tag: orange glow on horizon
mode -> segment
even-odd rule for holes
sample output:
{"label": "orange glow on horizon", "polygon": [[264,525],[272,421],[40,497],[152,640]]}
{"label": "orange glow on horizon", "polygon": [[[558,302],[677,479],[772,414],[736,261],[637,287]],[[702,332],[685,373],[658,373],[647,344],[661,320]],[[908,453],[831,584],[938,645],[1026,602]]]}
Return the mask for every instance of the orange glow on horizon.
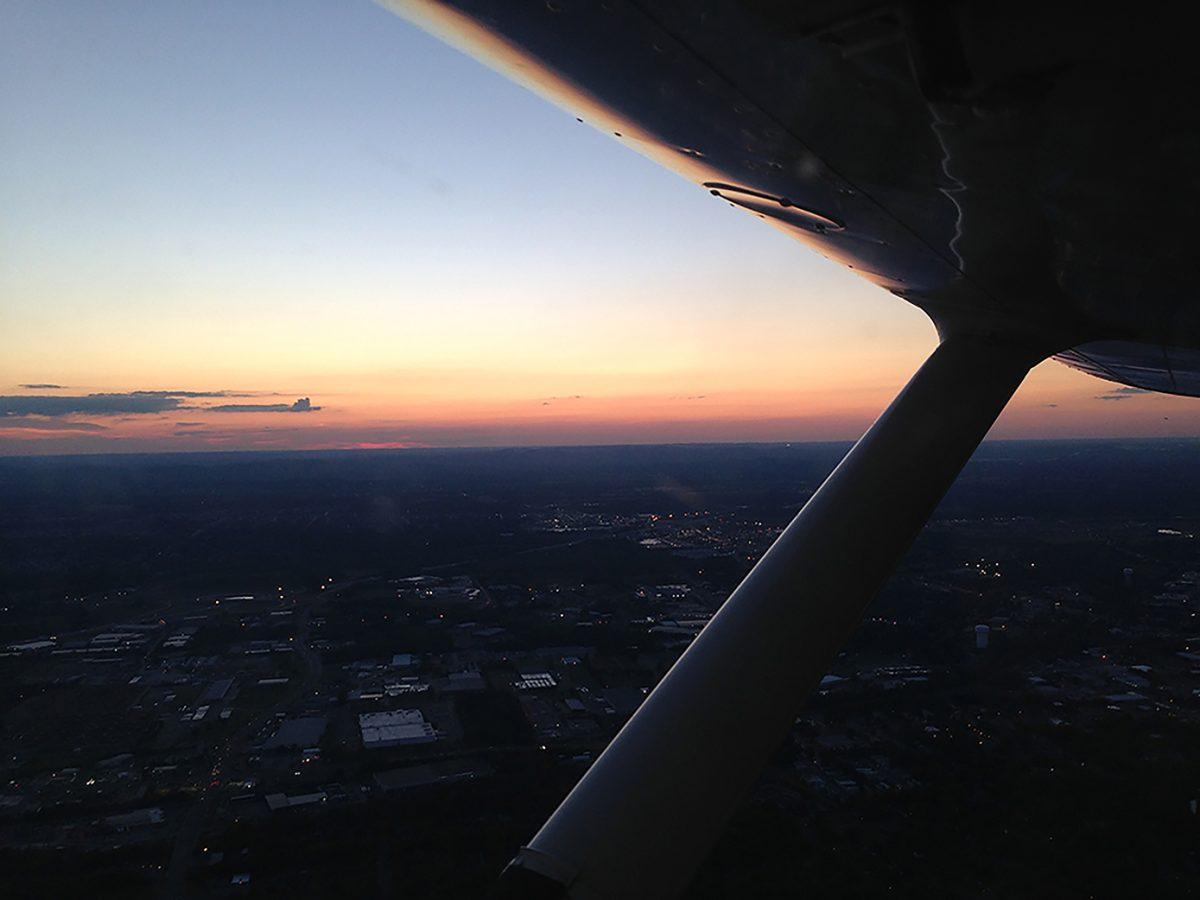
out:
{"label": "orange glow on horizon", "polygon": [[[855,440],[886,406],[909,375],[897,369],[888,377],[881,371],[849,379],[847,383],[803,384],[791,389],[769,386],[667,392],[631,392],[623,379],[615,380],[620,393],[528,395],[527,377],[498,378],[490,391],[473,396],[454,396],[464,385],[457,376],[441,384],[431,380],[409,394],[390,395],[377,383],[368,383],[361,394],[350,393],[347,382],[328,394],[312,391],[314,412],[218,412],[211,409],[225,400],[183,400],[180,408],[150,415],[25,417],[1,419],[0,452],[7,455],[77,452],[126,452],[183,450],[404,449],[423,447],[645,443]],[[992,438],[1166,436],[1193,437],[1200,428],[1200,405],[1188,398],[1115,391],[1116,387],[1048,361],[1033,372],[992,431]],[[290,394],[267,400],[288,406]],[[605,381],[588,382],[593,390]]]}

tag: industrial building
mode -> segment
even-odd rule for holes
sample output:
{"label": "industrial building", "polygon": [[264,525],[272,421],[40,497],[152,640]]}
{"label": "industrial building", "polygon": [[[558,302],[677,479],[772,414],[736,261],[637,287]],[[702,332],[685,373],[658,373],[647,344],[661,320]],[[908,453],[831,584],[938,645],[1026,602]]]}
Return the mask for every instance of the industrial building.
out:
{"label": "industrial building", "polygon": [[327,727],[327,719],[323,717],[314,717],[310,716],[284,720],[274,735],[262,745],[264,750],[306,749],[318,745]]}
{"label": "industrial building", "polygon": [[372,749],[429,743],[437,740],[437,732],[419,710],[393,710],[389,711],[359,714],[359,722],[364,749]]}

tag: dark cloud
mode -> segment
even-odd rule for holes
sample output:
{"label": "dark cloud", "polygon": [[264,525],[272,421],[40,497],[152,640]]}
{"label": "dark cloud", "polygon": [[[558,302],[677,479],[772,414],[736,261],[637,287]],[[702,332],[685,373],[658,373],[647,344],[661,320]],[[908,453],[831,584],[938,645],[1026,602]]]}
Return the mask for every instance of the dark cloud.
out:
{"label": "dark cloud", "polygon": [[302,397],[289,405],[284,403],[276,404],[227,404],[208,407],[208,411],[219,412],[233,412],[237,413],[248,412],[311,412],[320,410],[321,406],[313,406],[309,397]]}
{"label": "dark cloud", "polygon": [[109,430],[104,426],[94,423],[41,417],[11,416],[0,416],[0,428],[63,432],[97,432]]}
{"label": "dark cloud", "polygon": [[130,392],[130,396],[147,397],[206,398],[239,398],[261,396],[275,396],[274,393],[263,392],[222,390],[214,391],[194,391],[156,390],[150,391],[141,390]]}
{"label": "dark cloud", "polygon": [[107,415],[159,413],[179,408],[182,404],[180,397],[146,393],[135,392],[120,394],[92,394],[81,396],[0,396],[0,417],[35,415],[39,416],[56,417],[75,414],[94,415]]}
{"label": "dark cloud", "polygon": [[184,421],[177,421],[174,425],[178,428],[188,428],[203,427],[204,423],[200,422]]}
{"label": "dark cloud", "polygon": [[98,393],[71,396],[55,395],[16,395],[0,396],[0,417],[27,416],[59,417],[74,415],[109,416],[161,414],[181,410],[189,410],[197,412],[219,411],[284,412],[305,412],[317,410],[308,398],[302,398],[293,404],[227,404],[208,406],[190,404],[185,401],[197,399],[215,399],[277,396],[271,392],[227,391],[138,390],[124,393]]}
{"label": "dark cloud", "polygon": [[50,383],[25,383],[19,385],[22,389],[33,390],[59,390],[64,389],[62,385]]}

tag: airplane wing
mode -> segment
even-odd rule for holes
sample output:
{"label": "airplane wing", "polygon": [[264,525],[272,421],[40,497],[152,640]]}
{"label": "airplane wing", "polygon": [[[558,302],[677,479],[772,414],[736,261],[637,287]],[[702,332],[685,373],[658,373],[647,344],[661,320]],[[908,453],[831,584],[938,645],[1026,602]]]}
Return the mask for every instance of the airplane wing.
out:
{"label": "airplane wing", "polygon": [[683,889],[728,816],[790,727],[801,703],[1032,364],[1050,356],[1102,378],[1150,390],[1200,396],[1200,320],[1193,218],[1200,194],[1200,108],[1190,96],[1191,36],[1163,7],[1137,10],[1033,3],[730,0],[382,0],[389,6],[706,190],[717,204],[754,216],[928,313],[943,343],[794,520],[508,870],[524,890],[578,898],[671,897]]}
{"label": "airplane wing", "polygon": [[1110,380],[1179,394],[1200,395],[1200,316],[1192,291],[1200,268],[1191,246],[1200,154],[1200,112],[1174,74],[1192,67],[1186,35],[1165,13],[1076,12],[1043,4],[815,2],[802,4],[768,0],[714,2],[550,0],[546,2],[384,0],[388,5],[696,184],[719,200],[752,214],[957,328],[1033,329],[1076,347],[1060,360]]}

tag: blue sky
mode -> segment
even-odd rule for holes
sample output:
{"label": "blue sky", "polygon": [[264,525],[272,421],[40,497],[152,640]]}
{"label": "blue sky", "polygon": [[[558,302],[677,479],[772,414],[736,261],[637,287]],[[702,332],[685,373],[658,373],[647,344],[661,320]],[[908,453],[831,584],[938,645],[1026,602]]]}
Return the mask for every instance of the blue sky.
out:
{"label": "blue sky", "polygon": [[[284,431],[263,416],[178,433],[169,417],[79,421],[79,432],[28,416],[1,422],[0,453],[289,446],[854,437],[933,348],[934,332],[921,313],[687,183],[370,2],[9,2],[0,29],[0,205],[0,397],[28,383],[55,383],[80,396],[96,392],[241,390],[311,398],[322,409]],[[1039,369],[1001,428],[1021,436],[1104,432],[1092,408],[1101,407],[1117,432],[1161,433],[1146,403],[1094,404],[1103,386],[1052,364]],[[580,397],[569,410],[550,397]]]}

